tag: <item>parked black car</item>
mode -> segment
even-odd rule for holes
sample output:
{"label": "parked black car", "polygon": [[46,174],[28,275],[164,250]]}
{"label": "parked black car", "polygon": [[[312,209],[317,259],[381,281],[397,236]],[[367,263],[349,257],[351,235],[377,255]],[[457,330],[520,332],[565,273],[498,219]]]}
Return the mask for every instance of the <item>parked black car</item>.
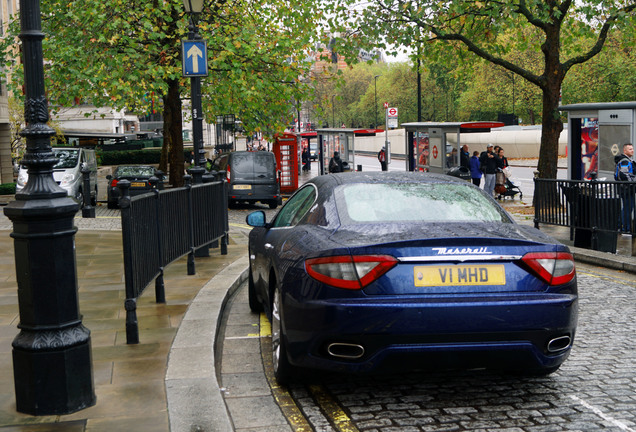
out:
{"label": "parked black car", "polygon": [[106,177],[109,181],[107,192],[107,207],[113,209],[118,207],[118,201],[121,196],[121,192],[117,186],[118,182],[125,179],[131,182],[129,190],[131,196],[137,195],[149,192],[152,188],[150,182],[150,178],[154,176],[159,178],[161,186],[162,175],[153,166],[145,165],[122,165],[115,168],[112,175]]}
{"label": "parked black car", "polygon": [[228,183],[228,201],[229,205],[241,202],[251,203],[260,202],[264,204],[268,204],[271,209],[275,209],[282,201],[275,155],[271,152],[261,151],[236,151],[220,155],[212,162],[212,171],[225,172],[225,178]]}

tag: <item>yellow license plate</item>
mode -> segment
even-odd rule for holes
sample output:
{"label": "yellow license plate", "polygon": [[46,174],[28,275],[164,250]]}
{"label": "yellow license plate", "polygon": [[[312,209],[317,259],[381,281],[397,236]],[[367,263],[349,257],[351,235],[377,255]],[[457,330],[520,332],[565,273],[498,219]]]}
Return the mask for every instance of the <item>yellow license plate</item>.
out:
{"label": "yellow license plate", "polygon": [[131,187],[144,187],[147,185],[143,182],[131,182]]}
{"label": "yellow license plate", "polygon": [[235,190],[249,190],[251,189],[251,185],[234,185],[233,188]]}
{"label": "yellow license plate", "polygon": [[472,285],[476,286],[481,285],[505,285],[506,281],[504,265],[500,264],[492,264],[488,265],[470,265],[414,266],[414,276],[415,286],[427,287],[428,286],[463,286]]}

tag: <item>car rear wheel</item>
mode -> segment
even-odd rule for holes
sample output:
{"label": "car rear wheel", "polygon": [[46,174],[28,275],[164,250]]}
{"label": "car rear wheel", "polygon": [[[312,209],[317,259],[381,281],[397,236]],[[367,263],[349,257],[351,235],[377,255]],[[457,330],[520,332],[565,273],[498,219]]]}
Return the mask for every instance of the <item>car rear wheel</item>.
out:
{"label": "car rear wheel", "polygon": [[293,367],[289,362],[287,358],[286,345],[286,337],[284,333],[282,320],[281,309],[282,303],[281,298],[280,289],[276,287],[272,305],[271,331],[272,335],[272,357],[274,374],[279,384],[284,385],[290,382],[293,374]]}
{"label": "car rear wheel", "polygon": [[278,205],[278,202],[275,200],[271,200],[273,201],[269,201],[268,204],[270,209],[276,209]]}
{"label": "car rear wheel", "polygon": [[251,266],[250,264],[248,271],[248,297],[250,310],[255,313],[259,313],[264,310],[263,306],[259,301],[256,295],[254,283],[252,273]]}

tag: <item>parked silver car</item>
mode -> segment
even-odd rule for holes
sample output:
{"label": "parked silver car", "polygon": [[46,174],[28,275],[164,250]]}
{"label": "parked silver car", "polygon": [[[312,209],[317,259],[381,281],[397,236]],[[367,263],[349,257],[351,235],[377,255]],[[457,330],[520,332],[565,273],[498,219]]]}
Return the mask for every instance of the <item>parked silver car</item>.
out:
{"label": "parked silver car", "polygon": [[[84,192],[83,183],[83,177],[81,170],[84,163],[90,170],[90,190],[91,204],[96,206],[97,196],[97,163],[95,150],[78,147],[56,147],[51,149],[59,160],[53,167],[53,176],[58,185],[67,191],[68,196],[73,197],[82,205]],[[19,193],[26,185],[28,181],[28,175],[26,166],[20,165],[16,187],[16,192]]]}

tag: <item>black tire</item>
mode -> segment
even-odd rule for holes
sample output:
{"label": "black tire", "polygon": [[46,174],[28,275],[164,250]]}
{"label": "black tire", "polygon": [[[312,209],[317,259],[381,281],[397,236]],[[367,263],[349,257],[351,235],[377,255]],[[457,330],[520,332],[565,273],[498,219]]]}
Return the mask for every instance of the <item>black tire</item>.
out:
{"label": "black tire", "polygon": [[117,209],[118,207],[118,203],[115,201],[108,201],[107,204],[107,208],[110,209]]}
{"label": "black tire", "polygon": [[248,278],[248,297],[250,310],[254,313],[258,313],[263,312],[264,308],[257,298],[255,288],[252,273],[251,264],[247,272],[249,273]]}
{"label": "black tire", "polygon": [[274,372],[277,382],[281,385],[285,385],[291,382],[294,375],[294,368],[289,362],[287,357],[286,340],[286,335],[284,334],[281,311],[281,296],[280,289],[277,287],[274,292],[274,297],[272,303],[271,332],[272,336],[272,361]]}
{"label": "black tire", "polygon": [[79,205],[79,208],[82,209],[84,205],[84,199],[83,192],[82,188],[79,188],[75,198],[77,201]]}
{"label": "black tire", "polygon": [[268,204],[270,209],[276,209],[278,205],[278,202],[275,200],[271,201],[269,201]]}

